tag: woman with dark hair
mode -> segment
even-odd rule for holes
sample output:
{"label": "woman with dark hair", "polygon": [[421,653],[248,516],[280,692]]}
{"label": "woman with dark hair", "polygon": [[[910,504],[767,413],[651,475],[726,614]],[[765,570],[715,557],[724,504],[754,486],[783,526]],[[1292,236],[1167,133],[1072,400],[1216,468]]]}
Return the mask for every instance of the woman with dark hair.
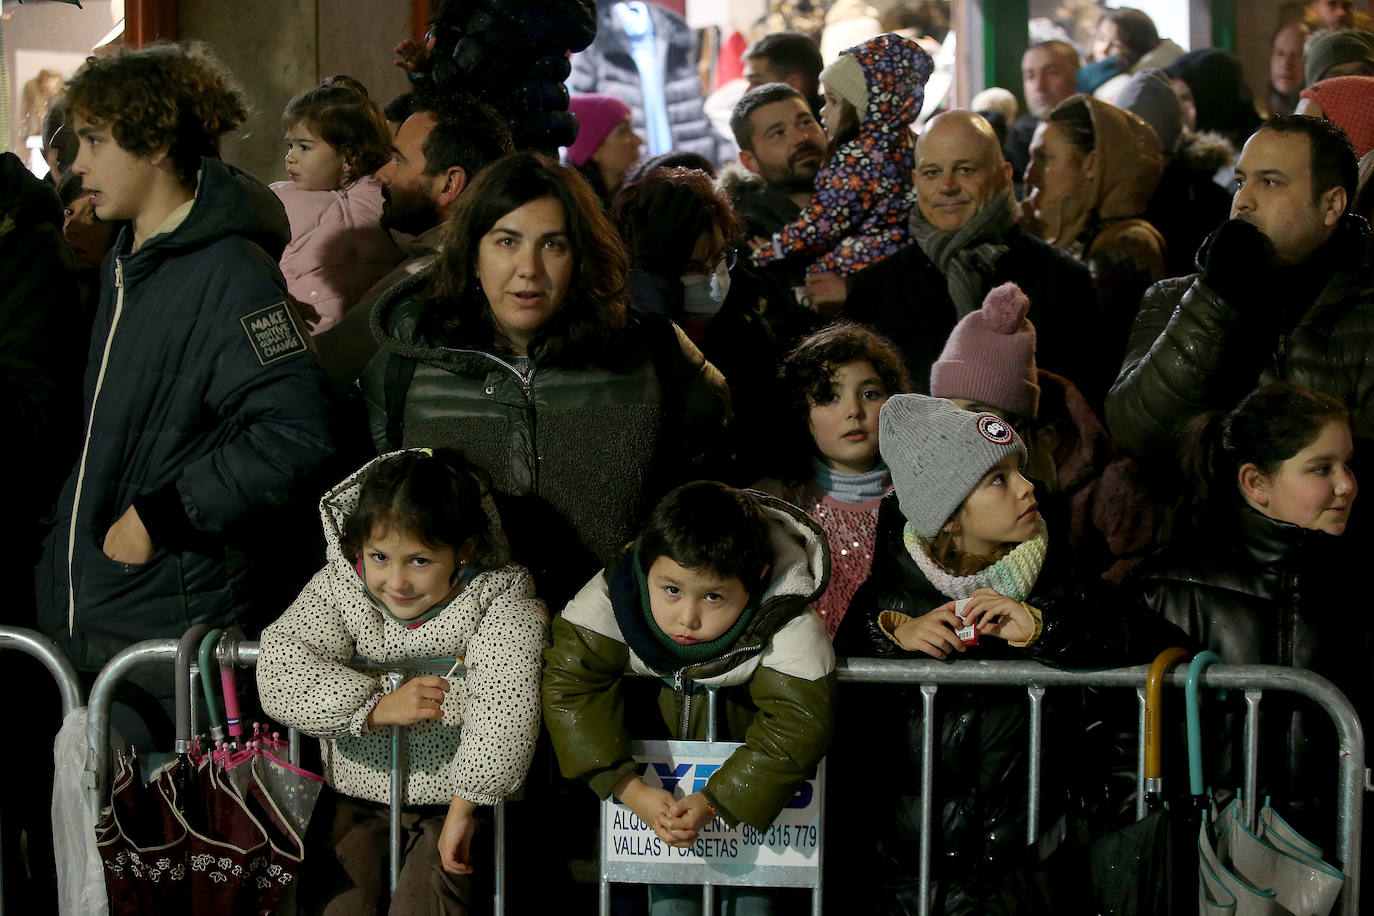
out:
{"label": "woman with dark hair", "polygon": [[1210,132],[1222,135],[1238,150],[1262,123],[1256,108],[1239,59],[1225,50],[1209,48],[1186,53],[1163,70],[1171,78],[1182,103],[1186,127],[1195,132]]}
{"label": "woman with dark hair", "polygon": [[647,509],[672,486],[700,473],[723,450],[729,395],[722,378],[681,331],[666,318],[630,308],[625,249],[589,185],[578,173],[531,152],[509,154],[483,170],[461,197],[437,263],[392,288],[376,305],[371,323],[381,351],[368,366],[363,382],[376,447],[454,446],[490,474],[502,500],[502,517],[516,557],[534,571],[540,594],[555,608],[634,536]]}
{"label": "woman with dark hair", "polygon": [[1166,275],[1166,243],[1160,232],[1142,217],[1165,169],[1165,156],[1156,132],[1136,115],[1086,95],[1073,95],[1056,106],[1033,136],[1025,179],[1027,195],[1022,206],[1027,228],[1046,241],[1073,254],[1091,268],[1100,301],[1122,346],[1145,289]]}
{"label": "woman with dark hair", "polygon": [[[1287,382],[1275,382],[1248,394],[1230,414],[1214,412],[1193,419],[1185,438],[1183,464],[1193,484],[1190,524],[1176,526],[1179,535],[1131,574],[1125,585],[1202,646],[1217,652],[1226,663],[1282,665],[1313,671],[1332,680],[1364,714],[1370,689],[1370,629],[1360,613],[1345,626],[1337,609],[1349,606],[1364,556],[1357,539],[1344,536],[1358,489],[1351,463],[1353,444],[1347,408],[1338,398]],[[1326,756],[1337,749],[1328,718],[1310,702],[1289,697],[1266,698],[1262,708],[1260,759],[1285,764],[1260,768],[1260,800],[1272,794],[1276,808],[1313,842],[1331,841],[1334,807]],[[1207,770],[1222,787],[1240,783],[1240,705],[1230,705],[1230,728],[1218,732],[1217,759]]]}

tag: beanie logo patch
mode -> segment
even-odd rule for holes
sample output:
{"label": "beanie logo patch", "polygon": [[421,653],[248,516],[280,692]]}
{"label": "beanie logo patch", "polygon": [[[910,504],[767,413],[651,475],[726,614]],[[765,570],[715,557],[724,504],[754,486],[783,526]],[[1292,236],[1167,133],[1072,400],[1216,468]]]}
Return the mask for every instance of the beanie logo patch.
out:
{"label": "beanie logo patch", "polygon": [[993,414],[980,414],[977,419],[977,428],[980,434],[987,440],[996,444],[1003,445],[1012,442],[1014,435],[1012,428],[1002,420]]}

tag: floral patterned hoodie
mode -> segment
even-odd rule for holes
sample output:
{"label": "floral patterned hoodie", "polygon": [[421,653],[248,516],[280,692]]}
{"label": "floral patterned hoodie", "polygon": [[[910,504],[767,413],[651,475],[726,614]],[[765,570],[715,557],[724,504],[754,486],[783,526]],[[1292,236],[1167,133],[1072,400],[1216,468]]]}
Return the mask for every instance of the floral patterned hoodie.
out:
{"label": "floral patterned hoodie", "polygon": [[842,52],[853,57],[863,72],[867,96],[857,135],[835,149],[816,177],[816,191],[810,206],[772,238],[774,243],[754,252],[754,261],[760,265],[790,257],[818,258],[807,272],[851,275],[899,251],[908,241],[908,215],[913,203],[914,136],[911,128],[922,106],[925,84],[933,70],[932,58],[913,41],[888,32]]}

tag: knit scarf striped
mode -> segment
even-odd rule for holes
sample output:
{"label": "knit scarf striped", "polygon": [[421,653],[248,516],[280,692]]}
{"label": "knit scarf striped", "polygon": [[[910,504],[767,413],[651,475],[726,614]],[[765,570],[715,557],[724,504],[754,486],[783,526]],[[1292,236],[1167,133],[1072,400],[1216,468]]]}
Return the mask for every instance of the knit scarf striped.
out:
{"label": "knit scarf striped", "polygon": [[931,557],[913,525],[908,522],[904,528],[904,543],[909,554],[928,580],[939,592],[952,599],[969,597],[977,589],[987,587],[1016,601],[1025,601],[1031,593],[1043,565],[1047,550],[1047,527],[1042,517],[1036,535],[1020,544],[999,561],[972,575],[957,577],[941,568]]}

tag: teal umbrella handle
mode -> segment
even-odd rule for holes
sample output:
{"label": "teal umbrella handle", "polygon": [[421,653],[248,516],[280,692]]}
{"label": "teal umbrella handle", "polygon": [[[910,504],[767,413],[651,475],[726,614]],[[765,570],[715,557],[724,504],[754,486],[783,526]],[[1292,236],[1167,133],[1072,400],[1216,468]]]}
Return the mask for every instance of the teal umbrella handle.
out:
{"label": "teal umbrella handle", "polygon": [[1217,653],[1209,650],[1198,653],[1190,663],[1185,684],[1185,693],[1190,789],[1193,796],[1200,798],[1205,794],[1202,760],[1202,744],[1200,718],[1200,702],[1198,690],[1200,675],[1207,666],[1223,661]]}
{"label": "teal umbrella handle", "polygon": [[219,627],[207,633],[200,643],[198,657],[199,672],[206,700],[206,709],[211,728],[212,740],[223,740],[226,734],[216,704],[212,671],[218,671],[218,666],[212,663],[212,653],[224,631]]}

